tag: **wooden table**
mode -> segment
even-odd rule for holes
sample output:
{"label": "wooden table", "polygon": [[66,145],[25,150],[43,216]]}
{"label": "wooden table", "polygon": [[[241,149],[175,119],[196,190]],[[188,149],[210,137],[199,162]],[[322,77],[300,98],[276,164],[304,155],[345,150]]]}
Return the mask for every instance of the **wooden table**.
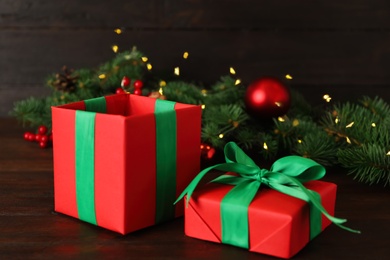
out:
{"label": "wooden table", "polygon": [[[53,211],[53,178],[52,149],[40,149],[36,143],[29,143],[23,140],[23,129],[12,119],[0,119],[0,259],[60,259],[64,258],[81,259],[91,258],[104,259],[119,259],[123,258],[142,259],[276,259],[271,257],[246,251],[235,247],[208,242],[186,237],[183,231],[183,218],[139,231],[124,236],[80,221]],[[362,231],[361,235],[353,234],[340,229],[333,225],[328,228],[296,255],[293,259],[384,259],[390,256],[390,190],[381,186],[371,186],[353,181],[351,176],[346,175],[345,170],[329,170],[325,179],[338,184],[338,194],[336,208],[336,216],[349,219],[348,226]]]}

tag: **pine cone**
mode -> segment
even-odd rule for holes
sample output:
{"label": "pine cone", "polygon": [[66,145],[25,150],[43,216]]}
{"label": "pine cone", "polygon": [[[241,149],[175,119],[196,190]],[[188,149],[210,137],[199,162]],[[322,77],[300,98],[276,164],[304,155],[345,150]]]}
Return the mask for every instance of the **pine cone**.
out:
{"label": "pine cone", "polygon": [[54,76],[57,78],[52,82],[52,85],[56,90],[64,92],[72,92],[76,90],[76,84],[78,79],[78,75],[72,75],[74,71],[73,69],[69,69],[65,66],[64,65],[62,69],[63,73],[58,73]]}

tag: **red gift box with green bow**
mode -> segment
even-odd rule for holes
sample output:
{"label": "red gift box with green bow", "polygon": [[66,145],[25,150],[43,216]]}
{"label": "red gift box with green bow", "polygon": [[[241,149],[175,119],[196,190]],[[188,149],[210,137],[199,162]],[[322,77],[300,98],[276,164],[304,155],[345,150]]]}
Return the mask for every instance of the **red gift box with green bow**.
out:
{"label": "red gift box with green bow", "polygon": [[[346,220],[333,217],[335,205],[336,191],[336,184],[317,180],[324,176],[325,172],[324,167],[309,159],[297,156],[287,156],[276,161],[269,170],[259,168],[235,143],[231,142],[224,147],[226,163],[218,164],[205,169],[199,173],[179,197],[176,202],[185,196],[185,232],[187,236],[219,243],[227,244],[247,249],[251,251],[270,255],[282,258],[290,258],[300,251],[309,241],[318,235],[333,222],[340,227],[349,231],[360,233],[342,225]],[[195,191],[196,187],[204,176],[213,169],[228,172]]]}
{"label": "red gift box with green bow", "polygon": [[53,151],[54,169],[54,189],[55,211],[60,212],[101,227],[124,234],[183,215],[183,205],[173,205],[174,200],[199,171],[200,157],[201,107],[128,94],[117,94],[68,104],[52,108]]}

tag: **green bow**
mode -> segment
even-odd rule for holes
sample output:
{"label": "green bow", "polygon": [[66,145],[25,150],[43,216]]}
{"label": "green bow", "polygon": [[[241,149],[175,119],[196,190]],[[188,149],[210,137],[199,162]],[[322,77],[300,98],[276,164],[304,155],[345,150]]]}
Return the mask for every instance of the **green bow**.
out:
{"label": "green bow", "polygon": [[352,232],[359,233],[361,232],[346,227],[342,225],[347,220],[334,217],[329,214],[322,205],[320,195],[314,191],[309,190],[301,184],[311,180],[317,180],[321,178],[325,175],[325,168],[313,160],[297,156],[290,156],[284,157],[276,161],[272,166],[270,170],[262,169],[255,164],[252,159],[245,154],[234,142],[228,142],[224,149],[226,163],[218,164],[207,168],[203,170],[198,174],[181,194],[175,203],[187,195],[186,207],[188,206],[191,196],[196,187],[202,178],[212,169],[236,173],[240,176],[223,175],[213,180],[215,182],[233,185],[236,186],[228,192],[222,200],[221,207],[222,242],[245,248],[249,248],[248,207],[262,184],[283,193],[303,200],[309,203],[310,209],[310,240],[321,232],[321,214],[323,214],[332,222],[341,228]]}

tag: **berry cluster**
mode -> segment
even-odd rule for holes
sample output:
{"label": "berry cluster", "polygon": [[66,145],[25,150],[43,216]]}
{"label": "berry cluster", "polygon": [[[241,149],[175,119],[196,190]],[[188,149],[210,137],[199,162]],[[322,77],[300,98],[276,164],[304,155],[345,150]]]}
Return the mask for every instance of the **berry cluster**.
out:
{"label": "berry cluster", "polygon": [[37,130],[37,133],[35,134],[31,132],[25,132],[24,135],[24,139],[27,141],[33,142],[37,142],[39,144],[40,148],[45,148],[49,146],[51,144],[52,140],[52,133],[48,134],[48,129],[46,126],[42,125],[43,126],[39,126]]}
{"label": "berry cluster", "polygon": [[[129,88],[132,80],[129,77],[125,76],[124,76],[121,82],[121,88],[117,88],[116,90],[116,94],[120,94],[128,92],[125,90]],[[134,94],[137,95],[142,95],[142,91],[143,83],[142,81],[137,79],[133,82],[134,90]]]}

